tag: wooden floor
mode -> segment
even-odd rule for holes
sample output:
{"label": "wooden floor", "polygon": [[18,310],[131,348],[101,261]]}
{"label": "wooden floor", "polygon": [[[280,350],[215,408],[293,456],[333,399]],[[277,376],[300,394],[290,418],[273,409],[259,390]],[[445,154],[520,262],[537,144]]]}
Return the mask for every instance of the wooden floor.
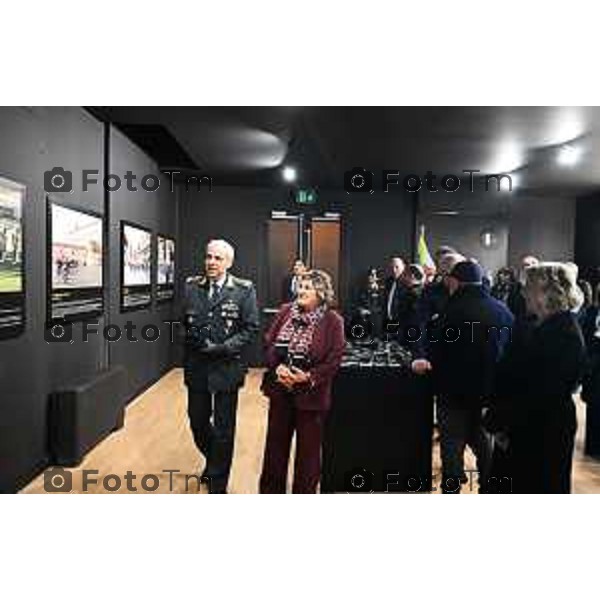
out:
{"label": "wooden floor", "polygon": [[[202,470],[204,463],[193,442],[186,413],[186,391],[180,369],[174,369],[129,405],[126,412],[125,427],[102,442],[90,452],[76,469],[66,469],[72,475],[72,493],[83,492],[82,469],[96,469],[99,483],[88,486],[87,493],[149,493],[140,486],[144,475],[155,475],[159,484],[154,493],[206,493],[205,485],[198,488],[197,480],[189,475],[196,475]],[[252,370],[240,395],[235,452],[229,488],[229,493],[256,493],[263,454],[267,407],[267,400],[258,389],[262,371]],[[579,427],[574,465],[573,487],[574,493],[600,493],[600,462],[591,460],[582,456],[584,413],[582,405],[578,401]],[[121,487],[115,492],[108,492],[102,484],[102,479],[111,473],[120,477]],[[23,489],[21,493],[45,493],[43,473]],[[128,491],[125,476],[129,470],[137,477],[129,486],[137,488],[137,492]],[[434,475],[439,473],[439,445],[434,446]],[[473,456],[467,452],[466,462],[468,468],[472,468]],[[147,487],[152,487],[154,478],[147,479]],[[114,478],[106,482],[115,486],[117,482]],[[467,494],[470,488],[467,484],[463,489]],[[167,470],[179,472],[170,474]]]}

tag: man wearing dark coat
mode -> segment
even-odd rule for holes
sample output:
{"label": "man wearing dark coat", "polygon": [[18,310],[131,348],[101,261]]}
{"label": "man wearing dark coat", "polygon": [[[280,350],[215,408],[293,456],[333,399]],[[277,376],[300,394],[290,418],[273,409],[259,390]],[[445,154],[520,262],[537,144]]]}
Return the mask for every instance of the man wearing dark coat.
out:
{"label": "man wearing dark coat", "polygon": [[405,264],[402,258],[398,257],[392,257],[390,264],[391,276],[386,279],[383,297],[383,328],[384,334],[389,331],[396,333],[403,330],[406,324],[407,318],[407,313],[410,309],[410,300],[407,287],[404,276],[405,268]]}
{"label": "man wearing dark coat", "polygon": [[442,472],[442,489],[446,492],[460,492],[460,483],[464,481],[464,449],[469,444],[477,459],[480,491],[485,491],[491,459],[491,444],[482,426],[482,407],[492,392],[496,367],[503,350],[510,339],[513,316],[505,305],[492,297],[482,284],[483,274],[481,267],[473,261],[462,261],[455,265],[446,278],[450,296],[445,308],[434,326],[428,329],[427,357],[413,361],[412,369],[418,374],[431,373],[437,398],[437,415],[441,438]]}
{"label": "man wearing dark coat", "polygon": [[186,336],[184,365],[185,383],[188,388],[188,412],[195,443],[207,460],[202,479],[209,484],[209,493],[226,493],[233,452],[238,394],[239,389],[244,383],[246,369],[241,356],[242,350],[254,340],[259,330],[259,320],[255,288],[251,281],[236,277],[227,272],[233,263],[234,253],[233,247],[224,240],[213,240],[206,246],[205,265],[205,274],[188,278],[185,285],[185,312]]}

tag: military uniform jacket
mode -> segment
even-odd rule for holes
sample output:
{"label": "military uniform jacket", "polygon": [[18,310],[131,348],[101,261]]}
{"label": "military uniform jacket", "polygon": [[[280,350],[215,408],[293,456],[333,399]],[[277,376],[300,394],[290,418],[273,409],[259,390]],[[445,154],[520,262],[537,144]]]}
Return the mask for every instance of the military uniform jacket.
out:
{"label": "military uniform jacket", "polygon": [[[242,350],[254,340],[258,332],[259,321],[256,294],[253,282],[228,274],[217,298],[210,298],[210,282],[205,276],[188,277],[185,286],[185,309],[184,322],[186,326],[184,361],[185,382],[187,386],[196,390],[215,392],[236,390],[243,384],[246,371],[241,355]],[[207,343],[221,347],[217,353],[209,354],[203,351]]]}

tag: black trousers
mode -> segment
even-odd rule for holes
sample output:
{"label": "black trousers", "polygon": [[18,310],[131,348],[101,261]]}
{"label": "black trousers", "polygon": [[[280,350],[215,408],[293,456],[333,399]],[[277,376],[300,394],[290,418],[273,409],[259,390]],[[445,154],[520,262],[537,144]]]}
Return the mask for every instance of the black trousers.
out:
{"label": "black trousers", "polygon": [[437,397],[437,417],[440,429],[440,445],[442,464],[442,492],[460,493],[460,481],[467,482],[471,485],[474,479],[466,476],[464,468],[464,454],[467,444],[476,456],[478,474],[479,492],[486,492],[488,479],[490,475],[491,457],[491,440],[483,428],[481,421],[481,408],[476,405],[472,408],[456,407],[444,397]]}
{"label": "black trousers", "polygon": [[210,478],[210,492],[220,492],[226,490],[229,477],[233,454],[238,396],[238,391],[219,392],[199,391],[192,389],[188,389],[188,414],[193,435],[196,445],[207,461],[203,474]]}

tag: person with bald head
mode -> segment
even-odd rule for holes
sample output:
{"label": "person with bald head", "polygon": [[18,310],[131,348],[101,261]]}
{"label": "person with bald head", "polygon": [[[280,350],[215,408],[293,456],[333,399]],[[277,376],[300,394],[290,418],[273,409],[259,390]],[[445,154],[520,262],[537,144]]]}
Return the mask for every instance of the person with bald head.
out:
{"label": "person with bald head", "polygon": [[239,278],[229,273],[235,254],[233,246],[225,240],[211,240],[206,247],[203,274],[187,278],[185,286],[185,314],[186,336],[184,366],[185,383],[188,389],[188,414],[195,443],[207,461],[201,479],[208,484],[210,493],[226,493],[233,453],[238,393],[244,382],[246,370],[240,353],[256,338],[259,328],[259,320],[255,288],[251,281]]}

